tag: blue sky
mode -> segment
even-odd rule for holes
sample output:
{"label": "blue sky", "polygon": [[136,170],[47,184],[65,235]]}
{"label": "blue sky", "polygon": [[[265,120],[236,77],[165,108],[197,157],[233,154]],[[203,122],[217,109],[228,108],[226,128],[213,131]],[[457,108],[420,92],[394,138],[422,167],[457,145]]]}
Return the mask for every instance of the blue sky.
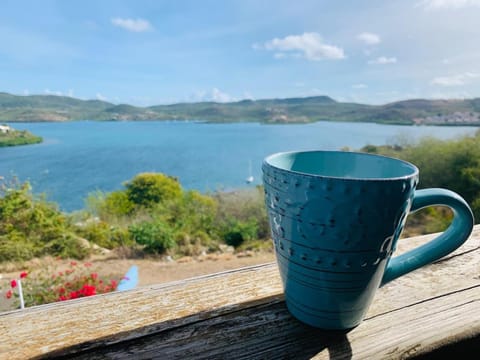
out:
{"label": "blue sky", "polygon": [[18,94],[55,94],[87,99],[99,99],[142,106],[189,101],[233,101],[249,98],[254,99],[327,95],[337,100],[377,104],[411,98],[468,98],[480,96],[480,0],[345,0],[341,1],[303,0],[237,0],[172,0],[92,1],[2,0],[0,15],[0,91]]}

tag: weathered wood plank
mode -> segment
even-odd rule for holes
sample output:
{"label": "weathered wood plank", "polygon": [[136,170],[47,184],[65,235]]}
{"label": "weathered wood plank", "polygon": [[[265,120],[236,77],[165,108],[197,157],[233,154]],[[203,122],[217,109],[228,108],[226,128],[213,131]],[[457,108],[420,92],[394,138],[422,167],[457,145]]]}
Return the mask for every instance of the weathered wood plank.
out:
{"label": "weathered wood plank", "polygon": [[[21,311],[0,314],[0,358],[19,359],[48,355],[75,354],[83,358],[132,356],[131,351],[136,352],[135,358],[147,357],[176,358],[195,354],[197,358],[209,353],[208,357],[252,357],[252,348],[259,358],[273,356],[281,359],[286,354],[304,354],[304,358],[316,356],[321,359],[327,353],[346,356],[353,351],[354,357],[372,356],[373,352],[383,351],[383,357],[394,357],[415,348],[417,353],[456,339],[480,334],[480,227],[476,226],[470,240],[453,254],[436,263],[396,280],[379,290],[365,322],[348,334],[325,333],[308,327],[293,319],[285,309],[278,272],[275,264],[268,264],[161,285],[146,287],[126,292],[109,294],[62,303],[41,306]],[[431,238],[427,236],[403,240],[399,244],[399,250],[411,248]],[[421,334],[413,335],[412,328],[419,330]],[[387,341],[383,333],[388,333],[392,338]],[[369,350],[368,344],[374,344],[373,350]],[[442,326],[433,323],[442,320]],[[411,341],[420,341],[412,345]]]}
{"label": "weathered wood plank", "polygon": [[[8,354],[9,359],[33,356],[97,339],[105,339],[103,345],[141,336],[198,321],[209,317],[216,316],[241,308],[245,302],[268,303],[273,295],[281,298],[281,286],[276,267],[272,264],[268,264],[244,269],[240,271],[233,271],[160,285],[145,287],[136,290],[107,294],[65,302],[34,307],[24,310],[0,314],[0,357]],[[99,345],[91,343],[79,347],[86,348]]]}
{"label": "weathered wood plank", "polygon": [[[477,314],[480,309],[480,288],[476,287],[460,293],[455,293],[427,301],[415,307],[406,307],[384,315],[372,317],[364,321],[360,326],[348,333],[320,331],[302,324],[291,317],[282,302],[243,310],[164,332],[144,338],[82,354],[71,359],[122,359],[131,358],[132,353],[137,358],[182,359],[186,358],[205,359],[267,359],[271,358],[320,359],[340,358],[371,359],[397,359],[425,353],[444,345],[446,332],[449,334],[448,342],[463,339],[477,335],[480,331],[480,317],[471,321],[472,314]],[[452,303],[458,304],[452,307]]]}

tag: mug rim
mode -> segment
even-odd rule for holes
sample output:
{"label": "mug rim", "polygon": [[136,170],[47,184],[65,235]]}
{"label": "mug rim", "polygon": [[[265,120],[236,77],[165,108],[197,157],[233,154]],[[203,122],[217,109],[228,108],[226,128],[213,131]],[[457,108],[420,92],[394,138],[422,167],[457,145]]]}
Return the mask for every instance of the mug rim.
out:
{"label": "mug rim", "polygon": [[[384,155],[367,153],[356,151],[328,150],[292,150],[294,151],[277,152],[264,157],[263,164],[278,171],[299,175],[310,178],[317,178],[332,179],[346,181],[387,181],[404,180],[420,176],[419,175],[419,170],[417,166],[407,161],[393,157]],[[327,175],[309,173],[296,170],[290,170],[273,165],[270,161],[276,157],[292,154],[301,154],[303,153],[335,153],[352,154],[367,157],[373,157],[387,159],[387,160],[402,163],[412,169],[411,173],[403,176],[387,177],[347,177]]]}

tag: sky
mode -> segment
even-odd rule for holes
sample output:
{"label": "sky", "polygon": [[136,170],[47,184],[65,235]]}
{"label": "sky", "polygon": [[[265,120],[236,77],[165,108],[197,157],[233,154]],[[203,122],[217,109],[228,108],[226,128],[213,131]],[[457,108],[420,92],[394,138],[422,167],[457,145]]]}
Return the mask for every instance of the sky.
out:
{"label": "sky", "polygon": [[378,104],[413,98],[480,98],[480,0],[296,0],[101,0],[66,1],[40,0],[2,0],[0,10],[0,91],[19,95],[48,94],[145,106],[183,102],[211,101],[224,102],[246,99],[282,98],[327,95],[338,101]]}

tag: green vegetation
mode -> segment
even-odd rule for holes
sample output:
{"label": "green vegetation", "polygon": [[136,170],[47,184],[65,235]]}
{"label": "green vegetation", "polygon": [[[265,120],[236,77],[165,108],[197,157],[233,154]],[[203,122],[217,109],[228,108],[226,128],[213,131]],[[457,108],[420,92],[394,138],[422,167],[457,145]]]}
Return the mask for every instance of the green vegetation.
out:
{"label": "green vegetation", "polygon": [[25,130],[22,131],[13,129],[5,125],[0,125],[0,147],[13,146],[40,143],[44,140],[40,137],[36,136]]}
{"label": "green vegetation", "polygon": [[28,183],[20,184],[14,182],[10,184],[0,183],[0,261],[11,261],[28,259],[50,254],[66,257],[82,258],[87,255],[87,250],[78,236],[74,233],[74,229],[67,216],[58,211],[55,205],[47,202],[44,198],[33,196]]}
{"label": "green vegetation", "polygon": [[403,124],[410,125],[416,123],[454,125],[464,124],[480,125],[480,98],[461,100],[427,100],[419,99],[396,102],[379,106],[351,103],[338,102],[326,96],[281,99],[249,100],[227,103],[206,102],[194,103],[184,103],[146,107],[137,107],[125,104],[116,105],[108,102],[96,100],[83,100],[67,97],[47,95],[18,96],[0,92],[0,121],[58,121],[81,120],[196,120],[212,122],[243,122],[247,121],[274,124],[326,121],[372,122],[390,124]]}
{"label": "green vegetation", "polygon": [[259,188],[228,193],[202,194],[196,191],[184,191],[177,179],[158,173],[141,173],[126,183],[123,190],[107,193],[92,193],[87,200],[87,209],[80,213],[64,214],[44,198],[32,195],[29,184],[3,183],[0,195],[0,261],[25,260],[45,255],[75,258],[83,258],[95,250],[94,244],[107,249],[131,249],[131,253],[168,254],[172,256],[197,255],[219,250],[222,244],[240,247],[244,250],[270,248],[268,223],[263,203],[263,191]]}
{"label": "green vegetation", "polygon": [[[55,205],[46,201],[44,197],[33,195],[28,184],[2,183],[0,189],[0,261],[24,260],[45,255],[81,258],[96,250],[93,244],[109,249],[116,249],[126,254],[167,254],[174,257],[187,255],[192,256],[218,251],[228,245],[240,250],[271,249],[269,226],[261,187],[225,193],[202,194],[196,191],[184,190],[176,178],[157,173],[141,173],[125,183],[123,189],[109,193],[95,192],[88,197],[86,209],[80,213],[66,214],[59,211]],[[417,165],[421,171],[419,188],[432,187],[443,187],[458,192],[471,206],[477,219],[480,218],[480,130],[476,135],[448,141],[426,138],[414,144],[402,141],[390,146],[367,145],[361,151],[386,155],[404,159]],[[449,210],[439,207],[425,209],[409,217],[404,236],[443,230],[449,224],[452,215]]]}

